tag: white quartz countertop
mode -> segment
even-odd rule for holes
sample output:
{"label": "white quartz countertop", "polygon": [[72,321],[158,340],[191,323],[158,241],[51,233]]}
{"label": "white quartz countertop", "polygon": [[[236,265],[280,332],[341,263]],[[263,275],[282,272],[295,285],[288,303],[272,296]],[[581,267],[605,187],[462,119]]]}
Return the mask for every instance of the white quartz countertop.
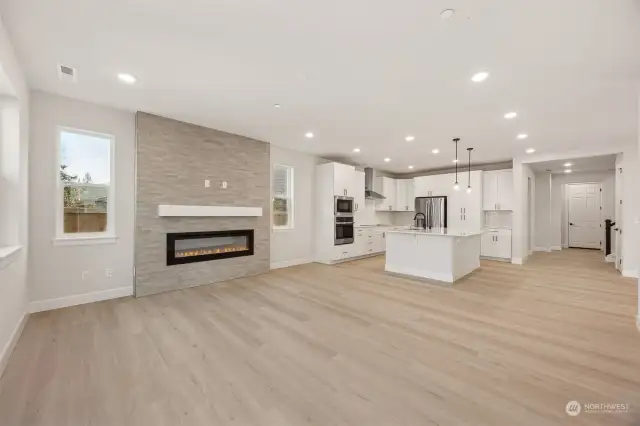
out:
{"label": "white quartz countertop", "polygon": [[485,231],[481,230],[477,231],[465,231],[448,228],[419,229],[418,229],[405,228],[407,229],[395,229],[387,231],[388,234],[394,233],[403,234],[421,235],[428,236],[438,236],[461,237],[474,236],[483,234]]}

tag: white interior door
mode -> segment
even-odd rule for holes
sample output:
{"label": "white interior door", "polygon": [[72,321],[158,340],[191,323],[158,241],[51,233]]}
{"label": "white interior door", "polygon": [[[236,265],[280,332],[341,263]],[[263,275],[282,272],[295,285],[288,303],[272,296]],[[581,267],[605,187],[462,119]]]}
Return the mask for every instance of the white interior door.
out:
{"label": "white interior door", "polygon": [[569,208],[569,247],[599,249],[601,246],[601,232],[600,225],[601,207],[600,184],[596,183],[587,183],[583,184],[572,184],[568,185]]}

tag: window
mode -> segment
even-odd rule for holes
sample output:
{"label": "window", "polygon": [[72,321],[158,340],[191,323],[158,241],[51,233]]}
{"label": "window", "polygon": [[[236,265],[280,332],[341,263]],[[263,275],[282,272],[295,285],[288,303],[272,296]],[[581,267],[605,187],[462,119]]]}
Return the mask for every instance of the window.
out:
{"label": "window", "polygon": [[292,229],[294,217],[293,202],[293,168],[288,166],[279,165],[275,165],[273,172],[273,203],[272,207],[273,219],[273,229]]}
{"label": "window", "polygon": [[115,238],[114,228],[113,189],[112,181],[114,140],[112,136],[85,131],[63,128],[58,129],[58,155],[59,161],[56,172],[58,180],[57,207],[57,239],[62,240],[71,240],[103,238]]}

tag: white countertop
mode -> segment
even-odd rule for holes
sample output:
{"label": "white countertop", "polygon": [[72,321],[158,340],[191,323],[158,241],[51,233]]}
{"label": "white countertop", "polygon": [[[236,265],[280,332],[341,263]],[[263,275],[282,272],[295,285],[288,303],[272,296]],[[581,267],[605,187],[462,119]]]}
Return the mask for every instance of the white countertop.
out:
{"label": "white countertop", "polygon": [[387,231],[388,234],[394,233],[403,234],[421,235],[430,236],[438,236],[461,237],[474,236],[483,234],[485,231],[481,230],[477,231],[464,231],[448,228],[419,229],[411,229],[407,228],[405,229],[396,229]]}

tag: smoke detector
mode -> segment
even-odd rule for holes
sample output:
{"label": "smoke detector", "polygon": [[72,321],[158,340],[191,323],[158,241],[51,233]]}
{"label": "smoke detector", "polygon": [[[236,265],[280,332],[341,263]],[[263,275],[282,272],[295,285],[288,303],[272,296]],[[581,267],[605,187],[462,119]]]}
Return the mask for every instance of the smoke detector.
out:
{"label": "smoke detector", "polygon": [[455,13],[456,12],[452,9],[446,9],[442,11],[440,16],[442,20],[447,20],[453,17]]}
{"label": "smoke detector", "polygon": [[68,66],[60,64],[58,64],[58,75],[60,80],[63,81],[70,82],[74,82],[74,84],[77,80],[77,71],[75,68]]}

